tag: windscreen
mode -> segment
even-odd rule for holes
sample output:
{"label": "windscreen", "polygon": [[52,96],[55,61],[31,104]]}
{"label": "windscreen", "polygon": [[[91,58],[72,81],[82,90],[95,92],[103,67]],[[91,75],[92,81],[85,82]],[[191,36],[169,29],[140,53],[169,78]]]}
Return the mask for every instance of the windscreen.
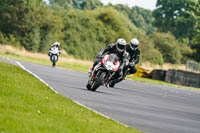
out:
{"label": "windscreen", "polygon": [[119,57],[115,54],[110,54],[109,59],[114,65],[119,59]]}

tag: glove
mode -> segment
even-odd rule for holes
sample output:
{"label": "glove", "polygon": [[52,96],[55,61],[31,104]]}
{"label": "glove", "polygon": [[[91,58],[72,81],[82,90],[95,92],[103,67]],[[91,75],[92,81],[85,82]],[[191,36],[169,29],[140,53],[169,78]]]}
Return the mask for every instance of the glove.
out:
{"label": "glove", "polygon": [[121,78],[123,75],[123,71],[120,71],[119,74]]}
{"label": "glove", "polygon": [[124,63],[124,64],[126,67],[129,66],[129,60],[125,60]]}
{"label": "glove", "polygon": [[97,59],[98,58],[100,60],[105,56],[101,55],[98,55]]}
{"label": "glove", "polygon": [[130,64],[129,62],[130,67],[134,67],[135,66],[135,62],[131,62]]}

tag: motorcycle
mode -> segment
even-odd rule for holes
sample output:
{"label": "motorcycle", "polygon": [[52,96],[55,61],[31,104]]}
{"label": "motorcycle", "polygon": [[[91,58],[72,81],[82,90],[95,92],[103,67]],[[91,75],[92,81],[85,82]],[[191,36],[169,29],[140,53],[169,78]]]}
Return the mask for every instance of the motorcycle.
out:
{"label": "motorcycle", "polygon": [[52,66],[55,67],[56,65],[57,60],[58,62],[59,53],[60,53],[58,48],[56,47],[52,47],[49,52],[50,58],[50,59],[52,62]]}
{"label": "motorcycle", "polygon": [[117,74],[116,74],[120,66],[119,57],[115,54],[106,54],[101,60],[94,68],[89,77],[86,87],[87,89],[92,91],[96,91],[98,87],[100,87],[102,85],[109,87],[109,82],[114,79],[115,79]]}
{"label": "motorcycle", "polygon": [[116,82],[110,81],[110,87],[112,87],[112,89],[115,85],[117,83],[122,82],[120,81],[125,80],[125,78],[128,74],[129,69],[130,65],[129,66],[130,61],[129,63],[130,58],[130,54],[127,52],[125,52],[123,56],[124,58],[123,57],[123,62],[121,66],[121,68],[123,68],[122,72],[123,70],[123,74],[121,75],[117,75],[119,76],[115,78],[118,79],[118,82]]}

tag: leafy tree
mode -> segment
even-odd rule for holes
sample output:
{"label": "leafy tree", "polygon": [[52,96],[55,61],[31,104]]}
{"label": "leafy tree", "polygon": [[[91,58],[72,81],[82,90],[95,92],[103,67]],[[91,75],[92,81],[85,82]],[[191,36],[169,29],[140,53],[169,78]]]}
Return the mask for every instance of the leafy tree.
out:
{"label": "leafy tree", "polygon": [[[100,7],[103,5],[97,0],[50,0],[51,4],[49,6],[41,0],[0,0],[0,15],[1,19],[0,24],[0,43],[11,44],[15,46],[22,46],[31,51],[46,52],[51,44],[55,41],[60,41],[64,49],[70,54],[78,58],[85,59],[93,59],[99,50],[108,44],[113,43],[119,38],[125,38],[128,44],[130,39],[137,37],[141,43],[140,47],[141,49],[141,61],[143,62],[147,61],[156,64],[162,64],[165,62],[176,63],[185,62],[187,58],[191,53],[191,49],[180,43],[169,33],[155,33],[149,36],[145,33],[152,33],[155,29],[151,24],[153,20],[151,13],[151,11],[136,7],[131,8],[121,5],[111,5],[104,7]],[[193,43],[192,47],[195,51],[195,59],[199,60],[199,31],[197,27],[194,33],[195,35],[192,42]]]}
{"label": "leafy tree", "polygon": [[131,13],[131,8],[130,8],[126,5],[118,4],[114,5],[110,4],[108,5],[110,6],[116,9],[116,10],[121,12],[125,15],[129,17],[129,16]]}
{"label": "leafy tree", "polygon": [[99,0],[50,0],[51,5],[52,4],[55,3],[60,5],[61,6],[62,6],[66,9],[72,9],[72,8],[84,10],[86,9],[90,10],[91,9],[97,9],[95,8],[99,7],[103,5]]}
{"label": "leafy tree", "polygon": [[64,21],[64,26],[65,24],[63,31],[64,31],[63,46],[64,44],[63,48],[70,54],[73,55],[78,58],[87,59],[93,59],[97,52],[103,45],[104,39],[105,39],[104,35],[102,35],[101,27],[103,27],[102,24],[98,23],[91,15],[91,14],[79,11],[72,11],[74,10],[67,12],[66,13],[63,17]]}
{"label": "leafy tree", "polygon": [[155,31],[156,30],[155,27],[152,26],[152,23],[154,19],[152,15],[152,11],[142,8],[136,6],[131,8],[130,8],[126,5],[119,4],[115,5],[111,5],[111,4],[109,5],[113,7],[117,10],[121,12],[125,15],[128,16],[131,21],[139,28],[143,29],[148,34]]}
{"label": "leafy tree", "polygon": [[[192,58],[197,61],[200,62],[200,8],[199,9],[198,7],[197,12],[199,12],[199,16],[197,18],[197,27],[195,31],[195,34],[192,41],[192,46],[191,46],[194,51]],[[200,4],[198,5],[200,6]]]}
{"label": "leafy tree", "polygon": [[131,14],[129,16],[132,21],[137,27],[142,29],[146,31],[147,34],[151,34],[149,33],[156,31],[156,29],[152,24],[154,20],[154,17],[152,15],[152,11],[142,8],[135,6],[136,7],[132,7],[131,12]]}
{"label": "leafy tree", "polygon": [[199,16],[200,12],[197,11],[200,9],[200,5],[199,0],[158,0],[156,5],[157,9],[155,11],[154,9],[153,15],[155,18],[154,25],[158,27],[161,32],[167,32],[169,31],[173,33],[176,37],[177,38],[188,38],[191,42],[193,35],[194,37],[195,30],[197,26],[197,16]]}
{"label": "leafy tree", "polygon": [[[130,39],[132,35],[132,32],[137,32],[138,29],[130,22],[128,23],[127,24],[128,18],[124,16],[112,8],[102,8],[102,9],[90,11],[77,11],[72,10],[67,12],[63,15],[64,23],[65,26],[63,30],[64,32],[64,41],[65,45],[64,47],[66,51],[70,54],[74,55],[79,58],[88,59],[93,59],[96,55],[99,50],[107,45],[107,44],[115,42],[118,38],[122,37],[126,39]],[[121,18],[122,21],[121,21],[117,18]]]}
{"label": "leafy tree", "polygon": [[16,40],[20,42],[22,46],[29,50],[36,51],[45,51],[50,44],[52,40],[57,40],[59,35],[61,35],[62,24],[62,20],[59,19],[59,17],[54,16],[52,11],[50,11],[49,7],[46,5],[40,0],[28,1],[30,0],[19,0],[15,1],[9,0],[8,1],[4,1],[3,5],[7,8],[2,9],[0,13],[2,21],[0,23],[0,31],[7,37],[12,36],[17,39]]}
{"label": "leafy tree", "polygon": [[200,61],[200,31],[199,29],[196,33],[196,35],[193,39],[192,48],[194,51],[193,56],[192,56],[194,60],[198,61],[199,63]]}
{"label": "leafy tree", "polygon": [[148,36],[144,35],[141,35],[137,38],[140,40],[140,44],[139,46],[141,51],[140,62],[140,63],[143,62],[149,62],[153,64],[157,64],[162,65],[164,62],[162,52],[157,49],[155,49],[155,45],[152,39],[151,40]]}
{"label": "leafy tree", "polygon": [[153,39],[155,46],[155,48],[159,50],[162,54],[163,56],[164,62],[172,63],[173,64],[185,63],[186,62],[185,58],[192,53],[191,49],[185,45],[177,41],[174,36],[170,33],[161,33],[157,32],[152,34],[151,37]]}
{"label": "leafy tree", "polygon": [[8,36],[3,35],[0,31],[0,44],[7,44],[11,45],[15,47],[21,47],[21,46],[18,40],[12,35],[6,35]]}

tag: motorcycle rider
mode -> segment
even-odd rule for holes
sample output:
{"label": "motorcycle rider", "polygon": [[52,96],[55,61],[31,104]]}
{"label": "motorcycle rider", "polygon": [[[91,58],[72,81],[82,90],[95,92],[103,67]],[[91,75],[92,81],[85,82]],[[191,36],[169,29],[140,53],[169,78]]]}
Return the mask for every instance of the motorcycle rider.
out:
{"label": "motorcycle rider", "polygon": [[135,66],[139,61],[140,53],[139,46],[138,48],[139,44],[139,40],[135,38],[133,38],[132,40],[131,38],[130,44],[126,45],[126,53],[127,51],[130,57],[128,66],[124,66],[123,68],[124,68],[122,72],[123,72],[123,76],[117,80],[114,80],[110,82],[110,87],[114,87],[115,84],[123,80],[124,78],[125,80],[126,75],[128,75],[133,74],[137,72],[137,70]]}
{"label": "motorcycle rider", "polygon": [[127,75],[133,74],[137,72],[137,70],[135,66],[135,65],[139,63],[140,51],[138,45],[139,47],[139,40],[135,38],[133,38],[130,42],[129,46],[128,44],[126,48],[128,53],[130,54],[129,67],[128,66],[129,70],[127,74],[129,74]]}
{"label": "motorcycle rider", "polygon": [[61,50],[60,47],[60,43],[59,42],[55,42],[50,46],[48,55],[51,56],[51,51],[53,47],[54,47],[58,48],[59,52],[58,54],[59,56],[61,52],[59,51]]}
{"label": "motorcycle rider", "polygon": [[[119,75],[123,75],[123,71],[122,73],[123,68],[121,67],[123,67],[122,62],[123,64],[123,60],[124,54],[126,50],[126,40],[122,38],[119,38],[116,42],[116,43],[109,44],[106,48],[101,49],[101,50],[97,55],[92,68],[87,72],[89,73],[90,75],[96,65],[100,62],[104,55],[107,54],[115,53],[119,58],[120,63],[120,67],[118,71],[118,72]],[[108,84],[107,86],[109,86]]]}

